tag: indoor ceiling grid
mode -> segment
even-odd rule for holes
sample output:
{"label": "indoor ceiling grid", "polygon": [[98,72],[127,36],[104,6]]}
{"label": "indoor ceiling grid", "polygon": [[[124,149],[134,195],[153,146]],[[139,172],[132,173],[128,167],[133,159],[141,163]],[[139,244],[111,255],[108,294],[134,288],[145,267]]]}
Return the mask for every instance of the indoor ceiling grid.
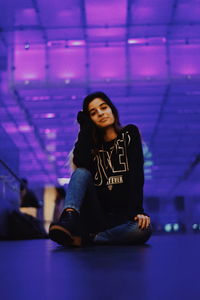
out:
{"label": "indoor ceiling grid", "polygon": [[200,174],[198,159],[199,150],[200,108],[199,102],[200,86],[200,0],[187,1],[139,0],[132,1],[120,0],[101,1],[83,0],[51,0],[51,6],[47,0],[21,0],[0,2],[0,59],[1,93],[0,112],[1,124],[20,149],[20,175],[29,178],[34,185],[49,184],[56,184],[58,178],[70,176],[70,169],[66,163],[68,154],[72,148],[78,131],[76,115],[81,108],[83,97],[93,91],[100,90],[107,93],[119,109],[122,124],[135,123],[142,133],[145,158],[146,195],[154,194],[181,193],[184,185],[185,192],[190,190],[192,174]]}

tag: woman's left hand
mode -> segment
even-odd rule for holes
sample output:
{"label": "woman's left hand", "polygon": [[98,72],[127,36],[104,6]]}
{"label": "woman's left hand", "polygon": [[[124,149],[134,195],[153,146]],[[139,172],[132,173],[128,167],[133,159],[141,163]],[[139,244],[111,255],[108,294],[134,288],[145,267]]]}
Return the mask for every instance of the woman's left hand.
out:
{"label": "woman's left hand", "polygon": [[142,214],[138,214],[134,219],[134,220],[139,222],[138,223],[139,228],[144,229],[144,228],[148,228],[148,227],[150,224],[150,217],[146,216]]}

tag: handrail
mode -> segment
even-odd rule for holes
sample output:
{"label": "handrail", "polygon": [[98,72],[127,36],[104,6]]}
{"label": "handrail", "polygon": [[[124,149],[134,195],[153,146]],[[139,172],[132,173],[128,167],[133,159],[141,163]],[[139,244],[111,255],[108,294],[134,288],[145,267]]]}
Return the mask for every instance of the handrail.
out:
{"label": "handrail", "polygon": [[21,179],[14,173],[4,161],[0,159],[0,163],[15,177],[15,179],[21,183]]}

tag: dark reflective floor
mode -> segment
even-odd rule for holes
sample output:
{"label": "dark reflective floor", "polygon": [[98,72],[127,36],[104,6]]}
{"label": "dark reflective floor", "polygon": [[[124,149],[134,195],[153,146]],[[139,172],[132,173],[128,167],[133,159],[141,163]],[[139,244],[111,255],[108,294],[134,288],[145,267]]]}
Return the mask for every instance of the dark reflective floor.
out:
{"label": "dark reflective floor", "polygon": [[188,299],[195,300],[200,299],[200,285],[199,281],[200,265],[200,235],[183,235],[153,236],[147,246],[96,246],[74,249],[61,247],[48,240],[10,241],[0,241],[0,270],[1,274],[0,287],[0,300],[28,299],[31,300],[57,299],[62,300],[67,299],[72,300],[109,299],[166,300],[172,299],[180,300]]}

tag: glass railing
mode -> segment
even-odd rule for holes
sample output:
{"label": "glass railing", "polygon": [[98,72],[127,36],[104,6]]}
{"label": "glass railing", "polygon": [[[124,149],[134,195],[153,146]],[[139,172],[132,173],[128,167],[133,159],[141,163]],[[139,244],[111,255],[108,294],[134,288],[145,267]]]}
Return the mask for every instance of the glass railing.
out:
{"label": "glass railing", "polygon": [[19,208],[20,198],[20,179],[12,170],[3,160],[0,160],[0,237],[4,237],[6,235],[7,225],[7,221],[9,213],[13,210]]}

